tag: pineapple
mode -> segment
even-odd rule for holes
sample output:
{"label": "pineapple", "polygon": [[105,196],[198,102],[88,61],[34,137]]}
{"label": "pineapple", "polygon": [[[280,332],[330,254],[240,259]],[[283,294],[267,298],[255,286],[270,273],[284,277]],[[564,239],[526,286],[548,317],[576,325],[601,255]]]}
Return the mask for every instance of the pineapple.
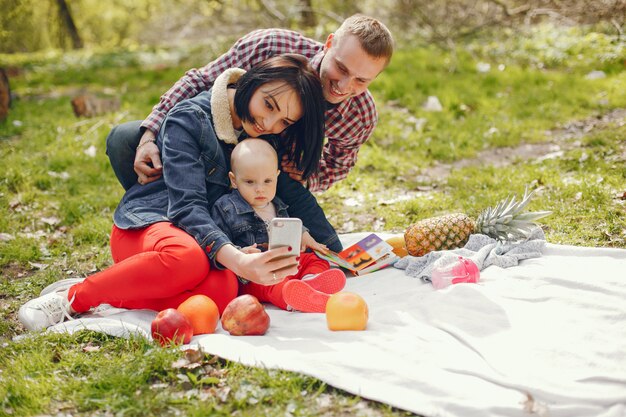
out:
{"label": "pineapple", "polygon": [[508,242],[526,238],[536,225],[535,221],[549,215],[550,211],[522,213],[523,209],[527,206],[533,193],[526,189],[522,200],[518,202],[514,196],[509,197],[499,202],[495,208],[489,207],[481,213],[476,221],[461,213],[451,214],[422,220],[410,226],[406,231],[404,237],[409,254],[415,256],[422,256],[431,251],[451,249],[463,246],[473,233],[482,233],[501,241]]}

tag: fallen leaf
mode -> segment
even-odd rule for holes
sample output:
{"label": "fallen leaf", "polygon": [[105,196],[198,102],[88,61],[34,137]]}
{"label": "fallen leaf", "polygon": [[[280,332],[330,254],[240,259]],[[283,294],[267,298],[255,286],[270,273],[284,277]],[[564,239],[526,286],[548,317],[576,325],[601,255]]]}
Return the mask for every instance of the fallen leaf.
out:
{"label": "fallen leaf", "polygon": [[180,358],[172,363],[172,368],[177,369],[183,368],[189,364],[189,362],[188,360],[184,358]]}
{"label": "fallen leaf", "polygon": [[480,73],[486,73],[490,71],[491,67],[492,66],[488,63],[482,62],[478,62],[476,65],[476,70]]}
{"label": "fallen leaf", "polygon": [[53,226],[59,223],[60,223],[60,219],[57,219],[59,218],[52,216],[54,217],[43,217],[40,219],[42,222],[51,226]]}
{"label": "fallen leaf", "polygon": [[92,158],[96,156],[97,150],[95,146],[93,145],[90,146],[90,147],[84,150],[84,154]]}
{"label": "fallen leaf", "polygon": [[425,102],[423,103],[422,108],[423,110],[431,112],[440,112],[444,109],[441,103],[438,98],[439,97],[433,96],[429,96]]}
{"label": "fallen leaf", "polygon": [[351,197],[344,200],[344,205],[350,207],[357,207],[362,205],[362,202],[355,198],[354,198]]}
{"label": "fallen leaf", "polygon": [[32,262],[29,261],[29,264],[32,268],[40,270],[45,270],[50,265],[40,263],[36,263]]}
{"label": "fallen leaf", "polygon": [[35,232],[27,232],[21,233],[18,235],[25,238],[29,238],[36,239],[47,236],[46,232],[45,232],[42,230],[38,230]]}
{"label": "fallen leaf", "polygon": [[585,76],[586,79],[591,80],[601,79],[606,77],[606,75],[603,71],[599,70],[595,70],[590,72]]}
{"label": "fallen leaf", "polygon": [[48,171],[48,175],[54,178],[59,178],[63,180],[66,180],[70,178],[70,174],[69,173],[64,171],[59,173],[54,171]]}
{"label": "fallen leaf", "polygon": [[207,390],[216,398],[221,402],[227,402],[229,394],[231,390],[232,389],[228,386],[223,386],[225,387],[218,387],[220,388],[212,387]]}
{"label": "fallen leaf", "polygon": [[190,363],[197,362],[197,363],[201,362],[204,356],[204,352],[200,349],[196,349],[190,348],[192,349],[186,349],[184,352],[185,357]]}
{"label": "fallen leaf", "polygon": [[94,345],[93,345],[89,343],[82,348],[83,352],[96,352],[100,350],[100,346]]}
{"label": "fallen leaf", "polygon": [[8,233],[0,233],[0,242],[7,242],[14,239],[16,238],[12,235]]}

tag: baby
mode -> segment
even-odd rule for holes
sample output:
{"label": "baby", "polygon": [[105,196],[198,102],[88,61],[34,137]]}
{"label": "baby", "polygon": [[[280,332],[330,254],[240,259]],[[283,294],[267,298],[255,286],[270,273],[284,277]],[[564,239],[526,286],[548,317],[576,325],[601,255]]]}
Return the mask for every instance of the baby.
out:
{"label": "baby", "polygon": [[[231,169],[229,176],[233,190],[217,200],[212,209],[212,217],[217,225],[230,239],[232,243],[248,253],[261,251],[267,249],[268,239],[268,225],[274,217],[288,217],[287,206],[275,195],[279,173],[277,152],[266,140],[249,138],[239,143],[233,150],[231,157]],[[305,312],[324,312],[329,295],[338,292],[345,286],[346,278],[344,273],[337,269],[329,269],[329,264],[312,253],[302,252],[299,257],[299,270],[297,274],[287,277],[279,284],[267,286],[257,284],[240,279],[240,294],[252,294],[262,302],[268,302],[283,309],[290,309]],[[315,241],[308,231],[303,230],[301,248],[301,252],[308,248],[326,252],[326,246]]]}

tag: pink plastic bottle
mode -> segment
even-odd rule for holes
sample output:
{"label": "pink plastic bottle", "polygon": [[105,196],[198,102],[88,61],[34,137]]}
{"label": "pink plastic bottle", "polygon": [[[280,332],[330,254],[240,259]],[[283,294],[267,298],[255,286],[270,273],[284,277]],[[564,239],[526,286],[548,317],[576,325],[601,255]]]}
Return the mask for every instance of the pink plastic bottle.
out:
{"label": "pink plastic bottle", "polygon": [[441,259],[436,262],[433,269],[431,281],[435,289],[442,289],[452,284],[463,283],[474,283],[478,281],[480,276],[480,271],[474,262],[459,255],[457,259]]}

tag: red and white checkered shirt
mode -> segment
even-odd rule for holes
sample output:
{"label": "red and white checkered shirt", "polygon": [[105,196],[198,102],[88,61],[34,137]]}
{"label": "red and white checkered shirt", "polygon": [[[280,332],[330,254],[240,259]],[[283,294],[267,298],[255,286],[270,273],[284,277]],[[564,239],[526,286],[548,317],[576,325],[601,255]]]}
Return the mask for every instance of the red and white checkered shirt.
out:
{"label": "red and white checkered shirt", "polygon": [[[157,134],[167,113],[176,103],[196,95],[211,88],[216,77],[227,69],[236,67],[247,69],[272,56],[285,53],[296,53],[306,56],[315,70],[319,72],[323,53],[323,44],[303,36],[296,32],[280,29],[262,29],[251,32],[237,41],[228,52],[200,69],[191,69],[171,88],[163,95],[142,126]],[[367,90],[360,95],[350,98],[327,110],[325,114],[325,133],[327,140],[324,146],[318,172],[308,179],[308,188],[312,191],[323,191],[329,188],[332,184],[345,178],[356,162],[359,148],[370,137],[378,122],[378,115],[372,95]]]}

